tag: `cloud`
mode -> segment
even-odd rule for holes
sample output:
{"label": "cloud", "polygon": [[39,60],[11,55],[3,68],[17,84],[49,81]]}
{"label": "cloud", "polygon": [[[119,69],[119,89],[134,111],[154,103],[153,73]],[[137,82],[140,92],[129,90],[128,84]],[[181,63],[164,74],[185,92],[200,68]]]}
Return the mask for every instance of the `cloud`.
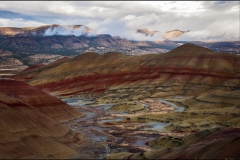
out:
{"label": "cloud", "polygon": [[109,34],[113,36],[117,36],[131,40],[142,40],[146,41],[157,40],[163,40],[161,36],[158,32],[153,35],[154,36],[148,37],[150,36],[146,37],[145,35],[137,33],[137,29],[141,28],[141,24],[140,26],[137,22],[136,25],[136,26],[129,25],[128,22],[129,18],[125,19],[125,18],[118,20],[117,20],[109,18],[107,19],[106,19],[100,23],[101,22],[96,21],[88,23],[87,26],[89,27],[98,34]]}
{"label": "cloud", "polygon": [[[14,2],[2,1],[0,7],[2,11],[14,12],[15,14],[4,13],[0,15],[2,19],[0,23],[1,26],[15,25],[15,27],[34,25],[41,24],[49,24],[72,25],[79,24],[88,26],[90,29],[94,30],[96,34],[110,34],[114,36],[119,36],[125,38],[139,40],[162,40],[162,35],[164,32],[176,29],[183,30],[191,30],[191,32],[185,35],[182,39],[200,40],[202,39],[206,40],[210,39],[223,40],[239,40],[239,1],[193,1],[189,2],[179,1],[172,2],[168,1],[141,1],[137,2],[131,1],[127,2],[121,1],[103,1],[99,2],[95,1],[43,1]],[[135,32],[141,28],[148,28],[151,30],[158,30],[159,32],[150,38]]]}
{"label": "cloud", "polygon": [[14,27],[26,27],[39,26],[46,25],[46,24],[34,21],[26,20],[20,19],[22,18],[16,19],[8,19],[0,18],[0,26],[5,27],[3,26]]}
{"label": "cloud", "polygon": [[60,35],[66,36],[67,35],[71,35],[80,36],[85,35],[90,36],[94,36],[96,35],[92,32],[91,31],[89,32],[87,28],[85,27],[87,26],[81,26],[76,28],[76,26],[72,25],[68,25],[66,26],[62,26],[54,27],[52,26],[46,30],[43,36],[47,36]]}
{"label": "cloud", "polygon": [[213,33],[207,30],[196,30],[188,32],[185,33],[181,36],[176,39],[178,41],[239,41],[239,37],[236,37],[235,35],[230,32],[226,31],[220,32],[215,32]]}

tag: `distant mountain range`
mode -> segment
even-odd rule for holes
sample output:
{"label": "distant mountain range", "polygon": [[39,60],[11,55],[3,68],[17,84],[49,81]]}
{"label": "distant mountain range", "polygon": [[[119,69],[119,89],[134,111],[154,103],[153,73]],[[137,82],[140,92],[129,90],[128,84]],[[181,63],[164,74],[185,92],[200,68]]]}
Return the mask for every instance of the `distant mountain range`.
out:
{"label": "distant mountain range", "polygon": [[[179,46],[189,42],[181,41],[171,41],[169,40],[174,39],[189,31],[181,31],[176,29],[165,33],[164,36],[166,40],[164,41],[136,41],[130,40],[123,38],[117,36],[113,37],[107,34],[102,34],[96,35],[92,34],[92,30],[86,26],[82,25],[59,25],[55,24],[53,25],[48,25],[37,27],[18,28],[8,27],[0,27],[0,49],[6,50],[12,52],[35,54],[43,53],[48,54],[73,55],[77,55],[81,53],[89,51],[93,51],[102,54],[111,51],[121,52],[127,55],[138,55],[152,53],[164,53],[173,49]],[[191,43],[195,44],[217,51],[236,53],[239,53],[239,42],[214,42],[210,43],[196,41]],[[138,28],[137,32],[143,34],[153,36],[157,31],[153,31],[147,28],[139,29]]]}
{"label": "distant mountain range", "polygon": [[[0,30],[0,36],[15,36],[19,37],[23,36],[25,37],[38,36],[53,36],[57,35],[66,36],[75,35],[73,36],[91,35],[92,31],[91,29],[84,25],[62,25],[55,24],[51,25],[48,25],[36,27],[27,27],[23,28],[9,27],[1,27]],[[173,40],[179,37],[183,34],[190,31],[181,31],[177,29],[174,30],[165,32],[162,36],[164,39],[169,40]],[[156,33],[160,31],[156,30],[151,30],[147,28],[143,28],[141,29],[137,29],[137,33],[139,33],[143,34],[147,36],[152,36]]]}
{"label": "distant mountain range", "polygon": [[[134,56],[154,53],[157,54],[165,53],[173,49],[186,43],[192,43],[212,50],[218,52],[227,52],[237,54],[240,52],[239,41],[225,42],[209,42],[193,41],[189,42],[185,41],[176,41],[168,40],[181,35],[188,31],[173,30],[165,33],[166,41],[138,41],[130,40],[116,36],[112,36],[108,34],[104,34],[94,35],[91,29],[83,25],[59,25],[55,24],[53,25],[48,25],[37,27],[18,28],[8,27],[0,27],[0,53],[1,57],[0,62],[2,69],[8,62],[12,62],[10,66],[8,64],[7,68],[21,68],[38,63],[43,63],[47,64],[64,56],[74,57],[85,52],[95,52],[101,54],[112,52],[120,52],[126,55]],[[155,34],[158,32],[145,28],[138,30],[139,34],[145,34],[147,37]]]}

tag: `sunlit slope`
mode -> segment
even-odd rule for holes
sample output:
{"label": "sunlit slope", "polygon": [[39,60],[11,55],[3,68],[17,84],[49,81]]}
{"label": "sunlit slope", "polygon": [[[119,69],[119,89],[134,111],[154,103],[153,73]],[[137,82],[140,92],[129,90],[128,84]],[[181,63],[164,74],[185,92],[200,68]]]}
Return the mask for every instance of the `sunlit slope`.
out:
{"label": "sunlit slope", "polygon": [[51,64],[45,65],[40,64],[31,66],[21,72],[17,75],[15,75],[15,79],[18,79],[16,78],[21,77],[21,79],[27,82],[28,80],[33,78],[39,75],[40,72],[45,71],[45,72],[50,69],[57,67],[57,66],[66,62],[71,59],[67,57],[60,59],[53,62]]}

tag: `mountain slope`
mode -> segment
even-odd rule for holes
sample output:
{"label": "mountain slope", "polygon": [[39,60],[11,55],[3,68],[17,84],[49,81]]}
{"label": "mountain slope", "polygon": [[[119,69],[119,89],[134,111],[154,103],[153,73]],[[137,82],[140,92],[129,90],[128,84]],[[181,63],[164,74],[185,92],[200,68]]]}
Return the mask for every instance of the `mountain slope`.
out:
{"label": "mountain slope", "polygon": [[[132,57],[125,56],[121,54],[114,53],[103,55],[99,55],[95,53],[85,53],[55,67],[44,70],[36,70],[34,76],[26,81],[30,84],[53,92],[57,95],[67,94],[69,95],[87,91],[92,92],[102,92],[113,89],[113,88],[121,85],[126,86],[155,85],[156,88],[151,90],[151,96],[165,96],[178,94],[189,95],[197,95],[217,86],[227,80],[232,79],[238,79],[240,70],[240,56],[224,53],[215,53],[214,51],[198,46],[191,44],[185,44],[167,53],[159,55],[157,54]],[[23,72],[15,76],[14,79],[24,80],[24,76],[20,76],[25,73]],[[196,86],[205,82],[205,86],[199,90]]]}
{"label": "mountain slope", "polygon": [[[70,130],[66,127],[52,119],[44,114],[36,106],[34,107],[15,98],[0,93],[0,119],[1,117],[0,126],[1,130],[0,131],[0,158],[5,159],[16,159],[21,158],[25,159],[46,158],[66,158],[71,157],[76,154],[75,147],[81,145],[84,141],[84,137]],[[21,89],[25,90],[24,88]]]}
{"label": "mountain slope", "polygon": [[59,122],[69,121],[70,120],[83,116],[83,114],[79,112],[74,108],[68,105],[55,97],[44,92],[23,82],[11,80],[0,80],[0,93],[4,94],[10,97],[12,97],[22,102],[32,106],[34,107],[47,116]]}

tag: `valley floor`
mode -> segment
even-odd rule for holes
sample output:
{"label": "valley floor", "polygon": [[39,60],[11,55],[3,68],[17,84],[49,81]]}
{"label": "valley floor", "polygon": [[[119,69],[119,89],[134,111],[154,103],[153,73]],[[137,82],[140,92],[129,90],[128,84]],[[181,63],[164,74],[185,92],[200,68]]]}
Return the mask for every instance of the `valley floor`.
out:
{"label": "valley floor", "polygon": [[130,117],[145,115],[150,114],[163,114],[172,112],[181,111],[185,108],[179,107],[171,103],[165,101],[161,99],[147,99],[139,101],[146,109],[130,112],[132,113],[120,112],[112,112],[108,110],[115,104],[94,104],[94,102],[89,99],[70,98],[68,99],[62,99],[62,100],[76,108],[81,112],[86,114],[85,116],[65,123],[65,125],[76,132],[79,132],[90,139],[84,144],[80,147],[77,150],[79,154],[78,157],[72,157],[75,158],[90,158],[101,159],[108,154],[113,154],[121,152],[127,152],[136,153],[146,151],[155,150],[147,144],[148,142],[153,140],[162,136],[174,136],[180,137],[188,135],[190,133],[180,133],[168,131],[164,127],[171,124],[170,123],[154,122],[151,121],[147,122],[124,122],[123,120],[127,119]]}

